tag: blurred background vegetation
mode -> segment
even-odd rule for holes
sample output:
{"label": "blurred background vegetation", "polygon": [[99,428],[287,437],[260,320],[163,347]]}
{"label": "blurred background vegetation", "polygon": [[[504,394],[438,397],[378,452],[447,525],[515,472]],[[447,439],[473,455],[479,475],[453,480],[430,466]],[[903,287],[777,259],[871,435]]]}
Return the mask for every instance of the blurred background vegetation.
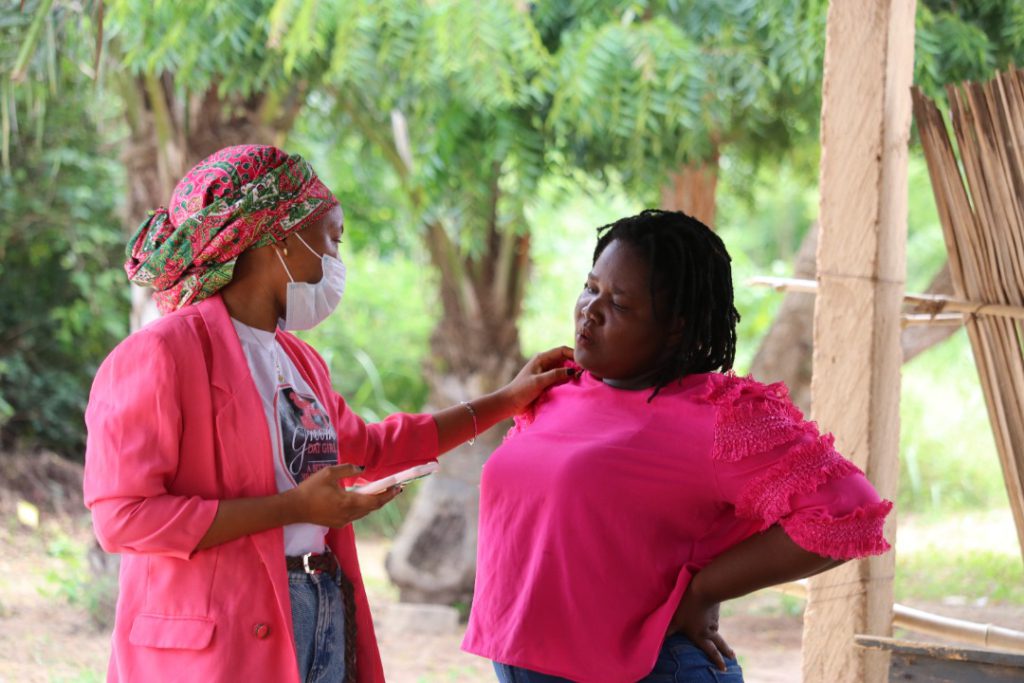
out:
{"label": "blurred background vegetation", "polygon": [[[663,201],[666,177],[693,164],[714,165],[713,221],[733,255],[741,324],[737,371],[746,371],[781,302],[781,295],[742,284],[753,275],[790,275],[794,255],[817,215],[817,139],[825,2],[639,0],[503,1],[460,2],[255,0],[219,2],[25,0],[0,6],[0,444],[5,453],[46,449],[80,462],[85,448],[82,416],[92,375],[104,356],[128,331],[132,300],[120,267],[125,236],[149,206],[139,188],[187,150],[214,149],[258,133],[308,157],[345,206],[348,291],[339,312],[307,336],[330,362],[338,390],[370,421],[397,410],[419,411],[432,395],[437,373],[473,374],[479,366],[459,367],[450,350],[438,346],[439,320],[463,321],[465,302],[450,302],[443,294],[451,274],[428,247],[440,238],[469,271],[486,267],[489,240],[527,240],[530,262],[507,308],[518,331],[505,350],[513,357],[572,341],[571,309],[588,267],[597,226]],[[899,513],[944,516],[1008,506],[967,338],[962,331],[904,366]],[[1010,0],[918,0],[915,82],[941,100],[945,83],[989,78],[997,69],[1024,62],[1024,4]],[[925,165],[914,146],[910,164],[908,290],[923,291],[946,257]],[[394,534],[405,508],[394,505],[363,529]]]}

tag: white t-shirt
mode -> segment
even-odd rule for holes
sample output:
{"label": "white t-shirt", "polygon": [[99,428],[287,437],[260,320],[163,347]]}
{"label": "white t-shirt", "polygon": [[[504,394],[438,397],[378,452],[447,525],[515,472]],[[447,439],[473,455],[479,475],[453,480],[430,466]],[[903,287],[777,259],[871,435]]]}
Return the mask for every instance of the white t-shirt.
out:
{"label": "white t-shirt", "polygon": [[[251,327],[232,319],[262,403],[272,444],[276,485],[279,493],[290,489],[323,467],[337,464],[338,452],[337,435],[328,415],[321,403],[277,341],[274,333]],[[309,552],[320,553],[324,551],[327,527],[305,523],[284,526],[285,555],[298,556]]]}

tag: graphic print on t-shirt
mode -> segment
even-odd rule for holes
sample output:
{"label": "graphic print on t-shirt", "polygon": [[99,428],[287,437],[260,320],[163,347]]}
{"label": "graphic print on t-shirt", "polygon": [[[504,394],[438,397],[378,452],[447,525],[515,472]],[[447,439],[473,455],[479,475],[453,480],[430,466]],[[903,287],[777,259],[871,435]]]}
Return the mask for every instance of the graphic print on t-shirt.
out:
{"label": "graphic print on t-shirt", "polygon": [[313,394],[301,394],[289,385],[280,385],[275,396],[275,412],[278,416],[279,432],[284,469],[293,483],[298,484],[322,468],[336,464],[338,448],[336,433],[326,413]]}

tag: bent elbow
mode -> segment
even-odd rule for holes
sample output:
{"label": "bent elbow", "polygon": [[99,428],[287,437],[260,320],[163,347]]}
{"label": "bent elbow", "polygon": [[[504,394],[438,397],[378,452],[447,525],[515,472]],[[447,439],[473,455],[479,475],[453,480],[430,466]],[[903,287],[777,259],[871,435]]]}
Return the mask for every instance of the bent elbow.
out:
{"label": "bent elbow", "polygon": [[125,527],[123,520],[124,513],[121,506],[116,505],[109,501],[97,503],[91,506],[93,531],[96,539],[103,550],[108,553],[121,553],[127,551]]}

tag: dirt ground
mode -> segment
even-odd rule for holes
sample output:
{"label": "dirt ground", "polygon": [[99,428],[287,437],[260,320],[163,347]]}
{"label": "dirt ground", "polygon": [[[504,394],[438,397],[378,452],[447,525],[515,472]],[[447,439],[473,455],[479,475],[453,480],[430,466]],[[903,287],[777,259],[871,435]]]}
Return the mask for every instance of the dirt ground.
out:
{"label": "dirt ground", "polygon": [[[42,533],[28,531],[8,516],[0,529],[0,544],[5,549],[0,557],[0,682],[83,683],[102,680],[109,651],[109,634],[94,627],[83,606],[70,604],[50,570],[55,569],[54,539],[86,543],[89,530],[83,523],[57,528],[44,526]],[[396,609],[395,593],[387,581],[383,566],[387,542],[373,540],[361,542],[359,550],[377,627],[387,680],[394,683],[457,683],[494,680],[489,662],[460,651],[461,626],[442,633],[411,632],[388,622]],[[798,683],[800,679],[801,619],[794,604],[773,593],[765,592],[736,601],[727,606],[723,619],[723,632],[741,658],[748,683]],[[916,606],[958,617],[1017,627],[1024,623],[1024,608],[981,607],[920,604]]]}
{"label": "dirt ground", "polygon": [[[83,683],[102,680],[109,652],[109,634],[96,628],[82,605],[70,604],[53,572],[65,561],[55,556],[54,544],[71,543],[79,547],[89,541],[89,530],[85,520],[43,523],[36,532],[25,528],[8,514],[0,527],[0,545],[5,549],[0,557],[0,683]],[[398,683],[457,683],[495,680],[489,662],[460,651],[461,625],[441,633],[420,633],[389,624],[389,615],[397,615],[395,590],[387,583],[383,562],[389,544],[382,540],[360,541],[359,549],[388,682]],[[730,606],[724,625],[731,644],[741,655],[748,683],[792,683],[799,680],[801,625],[800,617],[780,613],[777,595],[771,594],[749,597]]]}

